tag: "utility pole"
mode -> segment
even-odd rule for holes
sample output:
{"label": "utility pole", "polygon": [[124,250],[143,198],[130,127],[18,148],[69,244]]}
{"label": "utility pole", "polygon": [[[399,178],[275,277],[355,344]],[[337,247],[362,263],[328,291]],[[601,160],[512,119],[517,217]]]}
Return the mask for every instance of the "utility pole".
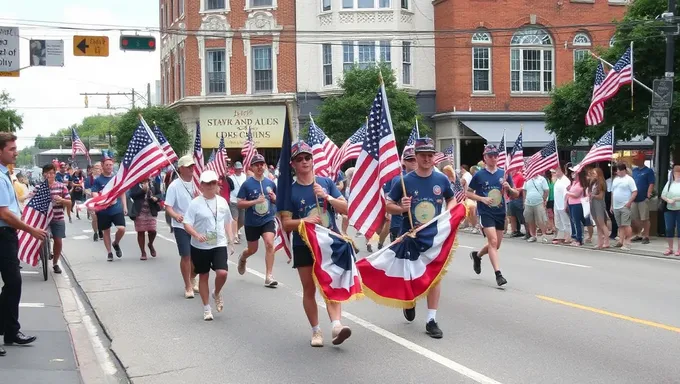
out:
{"label": "utility pole", "polygon": [[134,110],[135,106],[135,91],[133,87],[132,89],[132,107]]}
{"label": "utility pole", "polygon": [[134,88],[131,89],[131,92],[124,92],[90,93],[80,93],[81,96],[85,96],[85,108],[89,107],[88,96],[107,96],[107,101],[109,96],[113,95],[120,96],[125,96],[130,97],[131,101],[131,107],[135,109],[136,103],[136,96],[143,100],[145,100],[148,106],[151,106],[150,89],[150,83],[147,83],[147,93],[146,97],[136,92]]}
{"label": "utility pole", "polygon": [[151,102],[151,84],[149,83],[147,83],[147,107],[151,107],[152,103]]}
{"label": "utility pole", "polygon": [[[668,0],[668,11],[662,15],[662,19],[668,24],[668,28],[665,33],[666,37],[665,68],[665,77],[669,79],[674,79],[675,41],[675,37],[678,33],[677,21],[675,20],[676,0]],[[662,189],[665,185],[668,179],[669,165],[671,160],[670,155],[670,137],[672,137],[672,117],[669,121],[669,135],[665,136],[657,136],[658,142],[658,157],[657,196],[661,195]],[[657,216],[657,231],[660,236],[665,234],[665,222],[663,213]]]}

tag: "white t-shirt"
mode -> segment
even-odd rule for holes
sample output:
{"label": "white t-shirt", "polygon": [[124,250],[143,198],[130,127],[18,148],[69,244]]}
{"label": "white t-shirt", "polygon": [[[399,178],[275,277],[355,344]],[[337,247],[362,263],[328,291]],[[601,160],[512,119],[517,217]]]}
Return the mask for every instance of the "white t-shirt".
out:
{"label": "white t-shirt", "polygon": [[543,197],[545,191],[549,191],[549,187],[546,179],[542,176],[539,175],[536,177],[525,181],[523,188],[526,192],[526,196],[525,205],[531,206],[535,206],[539,205],[543,203]]}
{"label": "white t-shirt", "polygon": [[245,172],[243,172],[238,176],[235,174],[228,177],[233,181],[234,187],[232,191],[230,191],[230,201],[234,202],[234,203],[238,201],[238,200],[237,196],[240,189],[240,188],[247,179],[247,176]]}
{"label": "white t-shirt", "polygon": [[607,192],[611,192],[612,190],[612,179],[611,177],[607,179],[606,179],[605,183],[606,183]]}
{"label": "white t-shirt", "polygon": [[[180,177],[171,182],[166,193],[165,202],[166,205],[171,207],[177,214],[184,215],[187,211],[190,203],[193,199],[195,192],[195,187],[193,182],[184,182]],[[172,227],[184,229],[183,224],[176,221],[177,220],[172,219]]]}
{"label": "white t-shirt", "polygon": [[571,183],[567,177],[563,175],[563,176],[557,179],[554,184],[554,211],[561,211],[565,209],[565,200],[566,196],[567,188]]}
{"label": "white t-shirt", "polygon": [[626,175],[623,177],[615,177],[612,182],[612,205],[614,209],[620,209],[624,207],[628,202],[631,198],[633,192],[638,191],[634,179],[630,176]]}
{"label": "white t-shirt", "polygon": [[[184,223],[190,225],[199,233],[208,237],[208,241],[202,243],[191,237],[191,246],[200,249],[209,249],[227,246],[227,239],[225,229],[225,224],[231,224],[232,218],[227,200],[218,195],[211,199],[200,196],[191,201],[189,208],[184,217]],[[213,240],[210,240],[211,236],[215,236]]]}
{"label": "white t-shirt", "polygon": [[465,173],[462,177],[464,181],[465,179],[466,185],[467,186],[468,186],[472,178],[472,174],[469,172],[465,172]]}

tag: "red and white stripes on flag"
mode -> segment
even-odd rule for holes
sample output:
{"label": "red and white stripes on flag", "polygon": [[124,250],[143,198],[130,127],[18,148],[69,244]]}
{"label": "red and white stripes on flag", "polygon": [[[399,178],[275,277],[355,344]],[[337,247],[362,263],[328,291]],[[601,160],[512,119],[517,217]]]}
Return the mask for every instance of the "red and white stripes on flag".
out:
{"label": "red and white stripes on flag", "polygon": [[629,47],[605,77],[603,63],[599,63],[596,72],[593,93],[591,103],[585,117],[586,125],[590,126],[600,124],[604,118],[604,102],[615,96],[622,85],[630,84],[633,80],[632,65],[632,51]]}
{"label": "red and white stripes on flag", "polygon": [[503,134],[503,135],[499,144],[498,149],[499,152],[497,162],[497,167],[505,169],[507,169],[508,164],[507,162],[508,160],[506,146],[506,133],[505,128]]}
{"label": "red and white stripes on flag", "polygon": [[308,135],[307,144],[312,147],[314,172],[315,176],[327,177],[335,179],[336,174],[333,173],[333,166],[337,159],[339,153],[339,149],[335,143],[318,127],[310,115],[310,125]]}
{"label": "red and white stripes on flag", "polygon": [[364,124],[349,138],[345,142],[340,148],[334,164],[333,163],[332,179],[335,179],[343,164],[349,161],[357,159],[361,151],[363,142],[366,138],[366,130],[367,126]]}
{"label": "red and white stripes on flag", "polygon": [[[168,160],[168,163],[171,164],[178,160],[178,156],[158,126],[154,122],[154,126],[152,130],[154,135],[165,154]],[[141,118],[142,123],[148,128],[147,124],[143,118]]]}
{"label": "red and white stripes on flag", "polygon": [[507,163],[506,175],[510,175],[516,172],[521,172],[524,167],[523,142],[523,133],[521,129],[520,132],[514,144],[511,152],[508,158]]}
{"label": "red and white stripes on flag", "polygon": [[75,159],[76,154],[81,153],[85,155],[89,163],[91,163],[91,158],[90,160],[89,152],[83,142],[80,138],[75,129],[72,126],[72,158]]}
{"label": "red and white stripes on flag", "polygon": [[555,169],[559,167],[559,155],[557,151],[556,139],[554,139],[538,152],[530,157],[527,162],[524,176],[526,180],[532,179],[535,176],[541,174],[550,169]]}
{"label": "red and white stripes on flag", "polygon": [[200,122],[196,121],[196,129],[194,145],[193,151],[194,167],[193,177],[192,180],[196,191],[200,191],[200,175],[205,169],[203,152],[202,148],[200,126]]}
{"label": "red and white stripes on flag", "polygon": [[369,238],[375,233],[385,216],[385,200],[381,187],[401,173],[400,159],[395,140],[384,83],[381,83],[370,112],[367,130],[366,140],[362,144],[362,149],[355,167],[355,173],[351,181],[348,212],[349,222],[355,229]]}
{"label": "red and white stripes on flag", "polygon": [[213,159],[207,164],[206,169],[215,171],[218,177],[224,177],[227,173],[227,167],[226,163],[227,155],[224,142],[224,137],[222,136],[220,140],[219,146],[217,151]]}
{"label": "red and white stripes on flag", "polygon": [[452,163],[452,165],[454,161],[453,158],[453,144],[448,147],[442,152],[436,152],[434,155],[433,159],[433,163],[436,165],[440,164],[441,162],[448,161]]}
{"label": "red and white stripes on flag", "polygon": [[[24,207],[22,215],[22,220],[28,225],[39,229],[46,230],[53,216],[52,202],[50,189],[47,181],[44,182],[38,186],[33,196]],[[32,236],[27,232],[18,231],[19,247],[19,259],[25,263],[35,267],[38,263],[39,257],[39,253],[42,242]]]}
{"label": "red and white stripes on flag", "polygon": [[243,166],[246,170],[250,168],[250,164],[254,155],[258,153],[253,140],[250,126],[248,129],[246,141],[244,142],[244,146],[241,152],[243,159]]}
{"label": "red and white stripes on flag", "polygon": [[574,172],[578,173],[587,165],[602,161],[607,162],[612,161],[614,146],[614,133],[613,128],[606,132],[593,146],[580,163],[573,167]]}
{"label": "red and white stripes on flag", "polygon": [[135,131],[124,156],[117,173],[99,193],[99,195],[88,200],[85,204],[87,208],[97,211],[104,209],[115,203],[117,199],[133,186],[145,179],[167,164],[167,158],[164,152],[151,135],[152,133],[148,130],[140,123],[138,127]]}
{"label": "red and white stripes on flag", "polygon": [[292,249],[290,237],[290,234],[284,231],[282,223],[279,217],[275,215],[275,241],[274,239],[275,252],[283,249],[288,258],[288,263],[290,263],[292,259]]}

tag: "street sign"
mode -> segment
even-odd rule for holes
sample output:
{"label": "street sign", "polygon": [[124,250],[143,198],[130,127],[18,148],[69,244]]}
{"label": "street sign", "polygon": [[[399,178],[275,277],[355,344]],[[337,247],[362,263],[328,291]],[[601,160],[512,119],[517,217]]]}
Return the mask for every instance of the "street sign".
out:
{"label": "street sign", "polygon": [[673,97],[673,88],[674,83],[672,78],[663,78],[661,79],[655,79],[653,83],[652,108],[659,109],[670,109],[672,105]]}
{"label": "street sign", "polygon": [[20,43],[19,28],[15,27],[6,27],[0,26],[0,72],[12,72],[19,71],[20,67]]}
{"label": "street sign", "polygon": [[136,51],[155,51],[156,47],[156,42],[155,37],[151,36],[124,35],[120,37],[120,49],[125,51],[129,50]]}
{"label": "street sign", "polygon": [[669,109],[649,109],[648,128],[648,136],[669,136],[670,113]]}
{"label": "street sign", "polygon": [[20,77],[20,71],[14,71],[12,72],[0,72],[0,77]]}
{"label": "street sign", "polygon": [[74,56],[109,57],[109,38],[106,36],[74,36],[73,41],[73,52]]}
{"label": "street sign", "polygon": [[29,46],[30,48],[30,66],[49,66],[64,67],[64,44],[63,40],[30,40]]}

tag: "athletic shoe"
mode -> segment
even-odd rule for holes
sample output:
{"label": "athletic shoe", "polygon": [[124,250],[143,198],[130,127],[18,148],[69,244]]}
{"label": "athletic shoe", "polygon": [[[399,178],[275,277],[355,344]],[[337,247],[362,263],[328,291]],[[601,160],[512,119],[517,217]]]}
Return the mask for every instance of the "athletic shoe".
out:
{"label": "athletic shoe", "polygon": [[322,333],[319,329],[319,331],[314,331],[311,339],[310,344],[313,347],[323,347],[323,338]]}
{"label": "athletic shoe", "polygon": [[204,321],[211,321],[213,320],[213,316],[211,310],[204,310],[204,316],[203,314]]}
{"label": "athletic shoe", "polygon": [[498,274],[496,277],[496,281],[498,286],[502,286],[506,284],[507,284],[507,280],[501,275],[503,274]]}
{"label": "athletic shoe", "polygon": [[473,269],[476,274],[481,274],[481,257],[478,256],[478,252],[473,250],[470,254],[470,258],[472,259],[473,263]]}
{"label": "athletic shoe", "polygon": [[270,275],[268,275],[265,280],[265,287],[274,288],[278,285],[278,282]]}
{"label": "athletic shoe", "polygon": [[403,309],[403,314],[404,316],[407,321],[411,322],[415,319],[416,315],[416,311],[415,306],[412,308]]}
{"label": "athletic shoe", "polygon": [[113,254],[110,252],[109,252],[107,257],[107,261],[110,262],[114,261],[113,260]]}
{"label": "athletic shoe", "polygon": [[336,325],[332,330],[332,344],[334,345],[338,345],[342,344],[345,340],[351,336],[351,330],[348,326]]}
{"label": "athletic shoe", "polygon": [[431,319],[426,325],[426,332],[430,337],[434,338],[439,339],[443,337],[443,333],[434,319]]}
{"label": "athletic shoe", "polygon": [[185,293],[184,297],[187,299],[193,299],[194,297],[194,292],[191,290],[186,290]]}
{"label": "athletic shoe", "polygon": [[118,243],[112,243],[112,247],[113,247],[116,253],[116,256],[119,258],[121,258],[123,255],[122,251]]}
{"label": "athletic shoe", "polygon": [[216,304],[217,313],[218,312],[222,312],[224,307],[224,302],[221,293],[217,295],[213,291],[213,298]]}
{"label": "athletic shoe", "polygon": [[246,271],[246,263],[247,261],[244,257],[243,259],[243,254],[242,252],[239,256],[238,260],[238,264],[237,268],[238,272],[240,275],[244,275]]}
{"label": "athletic shoe", "polygon": [[192,289],[194,293],[199,293],[199,281],[198,277],[194,277],[192,283]]}

